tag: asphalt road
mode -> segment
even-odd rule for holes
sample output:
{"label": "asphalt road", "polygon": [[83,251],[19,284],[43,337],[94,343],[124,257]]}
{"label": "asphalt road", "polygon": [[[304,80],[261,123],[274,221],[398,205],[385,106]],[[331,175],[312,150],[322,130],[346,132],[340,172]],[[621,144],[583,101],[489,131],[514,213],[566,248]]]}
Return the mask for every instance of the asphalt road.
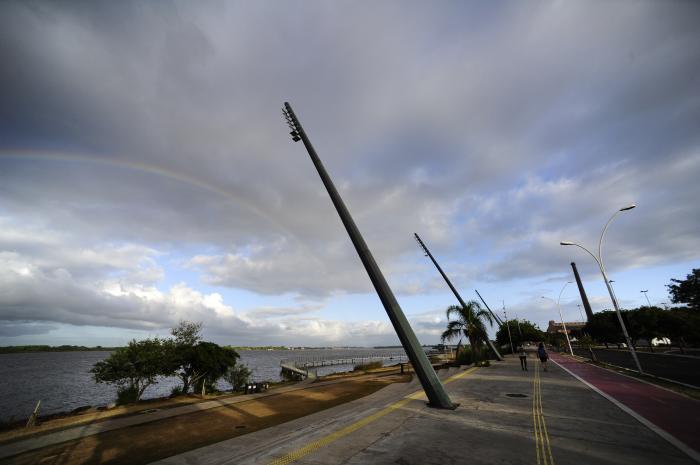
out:
{"label": "asphalt road", "polygon": [[[644,352],[637,352],[643,371],[656,376],[691,385],[700,387],[700,357]],[[631,354],[627,349],[613,349],[593,348],[594,353],[599,361],[631,369],[636,370]],[[591,358],[588,350],[575,348],[574,353],[582,357]]]}

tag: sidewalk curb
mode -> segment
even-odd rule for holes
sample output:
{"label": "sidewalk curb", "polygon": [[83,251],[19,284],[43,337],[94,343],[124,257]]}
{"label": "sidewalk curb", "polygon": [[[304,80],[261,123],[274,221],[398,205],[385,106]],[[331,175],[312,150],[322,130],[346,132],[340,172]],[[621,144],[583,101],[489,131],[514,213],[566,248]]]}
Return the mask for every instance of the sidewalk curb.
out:
{"label": "sidewalk curb", "polygon": [[683,452],[696,462],[700,463],[700,454],[690,447],[633,410],[620,402],[613,397],[599,389],[554,360],[552,360],[556,365],[591,389],[611,402],[619,408],[630,415],[652,431]]}

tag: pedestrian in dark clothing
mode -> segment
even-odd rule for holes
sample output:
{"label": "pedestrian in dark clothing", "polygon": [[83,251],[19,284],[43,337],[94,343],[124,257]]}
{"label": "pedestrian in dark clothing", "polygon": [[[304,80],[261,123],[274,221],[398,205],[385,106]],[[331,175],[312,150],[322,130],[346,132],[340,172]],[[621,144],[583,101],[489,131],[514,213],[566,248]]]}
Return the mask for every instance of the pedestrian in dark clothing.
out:
{"label": "pedestrian in dark clothing", "polygon": [[537,350],[538,354],[538,356],[544,368],[544,371],[547,371],[547,365],[548,355],[542,342],[540,342]]}
{"label": "pedestrian in dark clothing", "polygon": [[521,370],[525,371],[529,370],[527,368],[527,355],[525,351],[523,346],[521,344],[518,349],[520,362],[521,366]]}

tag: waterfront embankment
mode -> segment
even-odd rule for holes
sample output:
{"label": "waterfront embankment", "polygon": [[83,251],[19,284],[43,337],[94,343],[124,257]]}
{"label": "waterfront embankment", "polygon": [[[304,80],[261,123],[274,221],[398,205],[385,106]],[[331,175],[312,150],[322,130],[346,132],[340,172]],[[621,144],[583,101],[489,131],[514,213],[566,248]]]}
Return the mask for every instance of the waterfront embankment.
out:
{"label": "waterfront embankment", "polygon": [[61,464],[110,463],[145,463],[279,424],[363,397],[393,383],[410,381],[411,377],[394,368],[381,368],[369,374],[359,373],[335,376],[331,379],[314,383],[281,384],[264,393],[247,395],[237,394],[199,398],[191,396],[156,402],[141,403],[104,412],[92,412],[68,418],[46,423],[33,430],[15,430],[0,434],[0,459],[15,464],[31,464],[59,458]]}

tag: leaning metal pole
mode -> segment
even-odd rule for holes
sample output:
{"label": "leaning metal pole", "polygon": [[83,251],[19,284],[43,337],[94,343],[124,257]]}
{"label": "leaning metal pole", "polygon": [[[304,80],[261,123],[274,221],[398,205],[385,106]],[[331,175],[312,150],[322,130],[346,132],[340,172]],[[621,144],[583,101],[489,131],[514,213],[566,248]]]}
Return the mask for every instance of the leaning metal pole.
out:
{"label": "leaning metal pole", "polygon": [[514,355],[514,346],[512,340],[510,329],[510,325],[509,321],[507,317],[507,312],[506,312],[504,304],[503,303],[503,308],[504,316],[505,320],[511,348],[511,354]]}
{"label": "leaning metal pole", "polygon": [[[467,307],[460,295],[444,272],[428,249],[423,242],[417,233],[414,233],[415,238],[428,257],[429,257],[453,293],[462,307],[466,309]],[[489,346],[494,352],[498,360],[500,361],[504,360],[500,354],[489,338],[487,337],[486,339]]]}
{"label": "leaning metal pole", "polygon": [[492,311],[479,292],[475,288],[475,291],[477,295],[490,313],[494,319],[498,322],[499,326],[503,326],[504,322]]}
{"label": "leaning metal pole", "polygon": [[592,310],[580,277],[576,266],[575,262],[571,262],[571,265],[575,278],[579,291],[584,308],[586,313],[587,319],[589,322],[592,320],[593,316]]}
{"label": "leaning metal pole", "polygon": [[429,405],[437,408],[454,409],[457,405],[452,402],[449,397],[431,365],[424,350],[418,341],[411,327],[355,223],[300,123],[288,102],[285,102],[283,112],[291,130],[291,134],[294,141],[302,140],[313,163],[317,170],[361,260],[369,276],[393,326],[410,360],[421,383],[429,401]]}

